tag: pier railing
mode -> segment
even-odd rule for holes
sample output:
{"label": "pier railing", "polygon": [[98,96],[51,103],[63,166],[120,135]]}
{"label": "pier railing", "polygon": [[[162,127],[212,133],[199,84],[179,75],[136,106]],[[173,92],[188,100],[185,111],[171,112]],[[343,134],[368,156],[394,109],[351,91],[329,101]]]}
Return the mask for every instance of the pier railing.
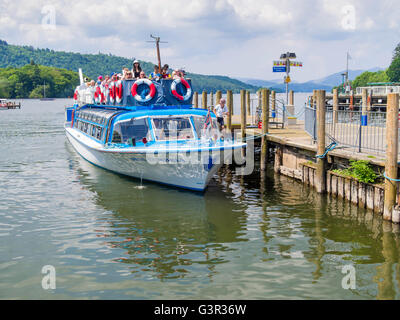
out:
{"label": "pier railing", "polygon": [[[345,147],[351,149],[356,152],[381,153],[386,153],[386,112],[378,111],[365,111],[343,110],[335,111],[328,107],[325,113],[325,122],[327,141],[332,140],[336,141],[341,147]],[[313,140],[317,140],[317,134],[316,130],[317,126],[316,113],[316,109],[306,106],[305,109],[305,131],[311,136]]]}
{"label": "pier railing", "polygon": [[366,151],[374,153],[378,153],[385,152],[386,126],[386,112],[374,111],[364,112],[360,111],[346,110],[335,111],[331,110],[326,110],[326,134],[331,138],[338,142],[342,146],[352,148],[358,152],[362,152]]}
{"label": "pier railing", "polygon": [[304,111],[305,120],[304,125],[305,123],[305,131],[311,136],[314,141],[318,139],[317,138],[316,133],[317,135],[316,128],[316,109],[312,108],[308,106],[305,106],[305,113]]}

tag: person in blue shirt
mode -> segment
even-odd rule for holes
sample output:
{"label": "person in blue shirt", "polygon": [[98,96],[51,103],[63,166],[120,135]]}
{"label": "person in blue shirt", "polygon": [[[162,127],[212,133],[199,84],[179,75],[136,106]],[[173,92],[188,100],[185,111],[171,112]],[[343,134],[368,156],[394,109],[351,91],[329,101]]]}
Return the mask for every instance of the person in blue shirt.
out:
{"label": "person in blue shirt", "polygon": [[157,81],[160,80],[161,75],[160,72],[158,65],[155,65],[154,68],[154,70],[150,75],[149,79]]}

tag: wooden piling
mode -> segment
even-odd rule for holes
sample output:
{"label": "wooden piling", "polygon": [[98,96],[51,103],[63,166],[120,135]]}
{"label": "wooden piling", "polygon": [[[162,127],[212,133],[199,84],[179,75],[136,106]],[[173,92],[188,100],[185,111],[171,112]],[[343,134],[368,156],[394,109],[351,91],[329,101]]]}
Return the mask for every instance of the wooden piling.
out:
{"label": "wooden piling", "polygon": [[196,92],[198,91],[194,92],[193,99],[194,108],[198,108],[198,92]]}
{"label": "wooden piling", "polygon": [[240,90],[241,104],[241,135],[242,139],[245,139],[246,135],[246,127],[247,123],[246,118],[246,91],[244,90]]}
{"label": "wooden piling", "polygon": [[246,98],[247,114],[249,116],[251,116],[251,98],[250,91],[246,91]]}
{"label": "wooden piling", "polygon": [[[386,155],[385,170],[386,176],[392,179],[397,179],[397,168],[398,146],[398,126],[399,94],[395,93],[389,93],[387,97],[386,133]],[[383,219],[391,221],[393,208],[396,203],[397,183],[388,179],[385,180],[384,208]]]}
{"label": "wooden piling", "polygon": [[262,135],[263,133],[261,144],[260,166],[261,171],[265,171],[267,167],[267,158],[268,152],[267,139],[266,134],[268,133],[269,115],[269,90],[267,89],[262,89]]}
{"label": "wooden piling", "polygon": [[[326,95],[324,90],[317,90],[316,94],[317,110],[316,109],[317,115],[317,154],[322,156],[325,152],[325,113],[326,109],[325,102],[325,97]],[[324,157],[323,159],[317,158],[317,162],[315,188],[318,193],[324,193],[326,190],[326,160]]]}
{"label": "wooden piling", "polygon": [[289,95],[289,105],[294,106],[294,91],[292,90],[290,90]]}
{"label": "wooden piling", "polygon": [[272,118],[276,118],[276,93],[277,92],[273,91],[271,93],[271,114]]}
{"label": "wooden piling", "polygon": [[213,108],[214,106],[214,95],[212,91],[210,94],[210,107]]}
{"label": "wooden piling", "polygon": [[232,91],[230,90],[228,90],[226,95],[227,97],[227,104],[228,110],[227,123],[227,127],[230,132],[232,128],[232,124],[233,106],[233,98]]}
{"label": "wooden piling", "polygon": [[338,118],[339,102],[338,89],[336,88],[337,89],[333,89],[333,123],[338,123]]}
{"label": "wooden piling", "polygon": [[219,89],[216,93],[216,97],[215,104],[217,105],[219,104],[222,97],[222,93]]}
{"label": "wooden piling", "polygon": [[202,93],[202,107],[203,109],[207,109],[207,93],[208,92],[204,91]]}

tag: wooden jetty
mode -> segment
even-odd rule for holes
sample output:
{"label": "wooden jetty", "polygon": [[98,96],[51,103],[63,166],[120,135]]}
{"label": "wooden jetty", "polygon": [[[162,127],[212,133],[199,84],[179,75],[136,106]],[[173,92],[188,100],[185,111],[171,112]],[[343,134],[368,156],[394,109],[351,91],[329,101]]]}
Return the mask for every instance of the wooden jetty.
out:
{"label": "wooden jetty", "polygon": [[[261,177],[269,164],[273,167],[276,173],[298,180],[311,187],[315,188],[318,193],[326,193],[332,196],[347,200],[358,206],[372,211],[379,215],[383,215],[383,219],[395,223],[400,223],[400,197],[398,185],[398,149],[399,93],[390,93],[386,95],[385,100],[387,104],[386,123],[384,138],[387,146],[386,152],[379,153],[366,151],[358,152],[351,148],[342,147],[331,151],[326,150],[327,141],[325,112],[332,107],[338,111],[340,107],[340,96],[335,89],[333,94],[327,94],[322,90],[315,90],[313,96],[313,104],[317,117],[316,138],[311,137],[304,129],[304,121],[291,122],[287,119],[270,118],[276,92],[271,92],[267,89],[261,89],[258,108],[262,111],[261,118],[248,112],[247,106],[248,100],[246,92],[242,89],[240,103],[240,115],[233,114],[233,107],[232,92],[227,92],[227,105],[230,112],[226,120],[227,130],[239,130],[238,135],[251,139],[260,147],[260,171]],[[337,166],[347,166],[351,160],[366,160],[373,166],[376,172],[385,172],[386,177],[383,183],[370,184],[361,182],[354,178],[336,173],[333,169]],[[360,113],[368,107],[366,93],[364,90],[361,95]],[[207,107],[207,92],[202,93],[203,107]],[[277,121],[282,121],[286,126],[279,127],[271,125]],[[199,94],[195,93],[194,105],[198,106],[197,98]],[[294,94],[290,100],[290,104],[294,105]],[[261,121],[261,126],[255,125],[257,121]],[[329,103],[329,99],[333,102],[334,107]],[[325,153],[325,157],[316,157]]]}
{"label": "wooden jetty", "polygon": [[16,102],[7,101],[6,99],[0,99],[0,110],[3,109],[21,109],[21,104],[19,101],[18,103]]}

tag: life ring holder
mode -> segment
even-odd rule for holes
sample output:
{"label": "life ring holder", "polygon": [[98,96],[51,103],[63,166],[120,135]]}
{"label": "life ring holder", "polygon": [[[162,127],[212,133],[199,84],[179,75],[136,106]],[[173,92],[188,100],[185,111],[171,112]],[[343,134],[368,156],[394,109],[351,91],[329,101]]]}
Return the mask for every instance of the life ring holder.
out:
{"label": "life ring holder", "polygon": [[[192,90],[188,82],[183,78],[178,78],[174,80],[171,85],[171,92],[177,99],[182,101],[186,101],[190,98],[192,94]],[[183,96],[178,94],[176,90],[176,86],[180,83],[182,83],[185,87],[187,90],[185,95]]]}
{"label": "life ring holder", "polygon": [[[134,97],[136,101],[141,102],[147,102],[154,98],[154,97],[156,93],[156,88],[154,84],[151,80],[147,79],[139,79],[135,81],[136,82],[132,85],[131,92],[132,96]],[[144,98],[141,97],[137,92],[138,86],[142,84],[145,84],[149,86],[150,90],[150,93]]]}

